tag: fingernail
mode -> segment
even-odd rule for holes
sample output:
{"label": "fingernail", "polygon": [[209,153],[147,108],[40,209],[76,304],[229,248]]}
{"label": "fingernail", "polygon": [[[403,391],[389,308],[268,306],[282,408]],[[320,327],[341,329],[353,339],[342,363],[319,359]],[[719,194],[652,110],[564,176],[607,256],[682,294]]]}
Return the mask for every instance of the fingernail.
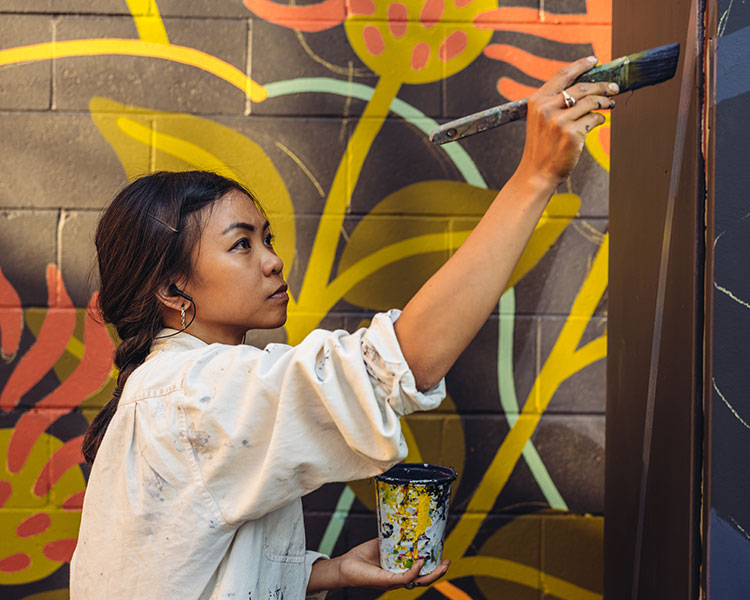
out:
{"label": "fingernail", "polygon": [[595,56],[591,56],[587,58],[588,61],[592,63],[596,63],[598,60],[599,59]]}
{"label": "fingernail", "polygon": [[608,87],[610,91],[617,92],[619,91],[619,86],[615,83],[610,83]]}
{"label": "fingernail", "polygon": [[610,102],[610,107],[614,107],[616,103],[614,99],[611,99]]}

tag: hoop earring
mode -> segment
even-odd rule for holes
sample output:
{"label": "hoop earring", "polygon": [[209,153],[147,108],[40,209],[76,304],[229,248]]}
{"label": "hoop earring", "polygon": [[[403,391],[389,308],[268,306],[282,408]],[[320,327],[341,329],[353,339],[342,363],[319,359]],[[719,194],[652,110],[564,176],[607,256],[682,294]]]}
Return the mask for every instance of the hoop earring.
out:
{"label": "hoop earring", "polygon": [[185,307],[183,303],[181,306],[181,320],[182,330],[186,329]]}

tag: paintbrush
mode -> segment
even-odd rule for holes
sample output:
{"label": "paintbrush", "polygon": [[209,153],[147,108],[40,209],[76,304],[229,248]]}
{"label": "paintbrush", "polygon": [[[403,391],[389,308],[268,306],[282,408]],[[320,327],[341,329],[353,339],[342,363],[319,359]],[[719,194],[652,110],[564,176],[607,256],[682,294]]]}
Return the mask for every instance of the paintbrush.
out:
{"label": "paintbrush", "polygon": [[[614,82],[618,84],[620,93],[659,83],[671,79],[676,71],[680,48],[679,42],[658,47],[622,57],[610,62],[595,67],[578,77],[571,85],[582,82]],[[436,128],[430,135],[430,140],[438,144],[454,141],[514,121],[526,118],[528,97],[504,104],[451,121]]]}

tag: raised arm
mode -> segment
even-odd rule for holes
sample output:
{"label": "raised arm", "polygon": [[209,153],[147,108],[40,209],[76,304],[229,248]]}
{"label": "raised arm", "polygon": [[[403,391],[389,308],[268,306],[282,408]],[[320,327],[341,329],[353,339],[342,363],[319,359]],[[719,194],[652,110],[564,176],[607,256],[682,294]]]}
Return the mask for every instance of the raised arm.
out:
{"label": "raised arm", "polygon": [[486,321],[504,291],[511,274],[551,196],[576,165],[582,151],[586,134],[605,120],[602,114],[590,112],[599,108],[611,108],[615,102],[609,97],[617,93],[617,88],[605,83],[578,84],[566,91],[578,102],[569,109],[561,92],[578,76],[592,67],[596,59],[584,58],[563,68],[529,99],[525,146],[519,167],[496,197],[486,213],[461,247],[424,285],[409,302],[395,324],[395,331],[405,358],[415,376],[419,390],[430,389],[444,376]]}

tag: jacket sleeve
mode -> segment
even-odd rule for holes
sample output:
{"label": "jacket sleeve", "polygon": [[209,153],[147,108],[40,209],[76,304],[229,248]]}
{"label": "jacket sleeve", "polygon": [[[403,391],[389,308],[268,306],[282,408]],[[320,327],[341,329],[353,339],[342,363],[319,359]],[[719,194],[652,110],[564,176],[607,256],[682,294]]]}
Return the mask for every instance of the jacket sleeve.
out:
{"label": "jacket sleeve", "polygon": [[427,392],[419,392],[401,351],[392,326],[399,312],[377,314],[368,328],[352,333],[315,330],[297,346],[272,345],[263,350],[246,346],[209,345],[190,361],[184,379],[186,435],[195,465],[208,494],[228,524],[237,523],[261,516],[332,481],[348,481],[376,475],[406,457],[407,451],[399,420],[404,414],[438,407],[445,394],[444,380]]}

